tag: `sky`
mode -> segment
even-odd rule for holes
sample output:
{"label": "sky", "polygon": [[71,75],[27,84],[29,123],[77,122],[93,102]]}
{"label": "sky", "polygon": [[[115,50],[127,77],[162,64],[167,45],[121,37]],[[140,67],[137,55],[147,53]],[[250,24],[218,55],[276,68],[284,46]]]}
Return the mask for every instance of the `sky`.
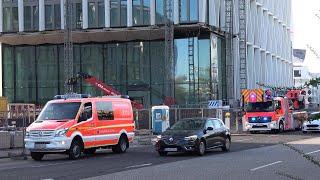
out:
{"label": "sky", "polygon": [[[305,63],[309,68],[310,72],[315,73],[320,73],[320,59],[317,58],[308,47],[308,45],[314,49],[320,56],[320,0],[292,0],[292,30],[293,44],[293,48],[298,49],[306,49],[307,51]],[[315,15],[319,13],[319,18]]]}

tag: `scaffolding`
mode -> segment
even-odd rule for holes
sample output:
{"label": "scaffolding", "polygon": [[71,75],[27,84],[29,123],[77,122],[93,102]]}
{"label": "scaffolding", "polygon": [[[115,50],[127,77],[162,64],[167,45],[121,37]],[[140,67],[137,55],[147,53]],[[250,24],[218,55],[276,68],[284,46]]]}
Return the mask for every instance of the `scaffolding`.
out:
{"label": "scaffolding", "polygon": [[166,0],[164,1],[165,5],[165,32],[165,64],[166,70],[170,70],[166,74],[166,79],[168,83],[168,84],[165,89],[166,93],[167,97],[168,96],[174,97],[174,78],[175,73],[174,50],[174,31],[173,12],[173,3],[175,3],[171,0]]}
{"label": "scaffolding", "polygon": [[228,99],[227,100],[229,104],[232,104],[234,99],[234,71],[233,52],[233,41],[232,43],[233,37],[233,4],[234,6],[233,0],[225,0],[225,27],[226,35],[225,33],[226,41],[226,69],[227,89],[227,95]]}
{"label": "scaffolding", "polygon": [[240,89],[241,91],[247,88],[247,64],[246,59],[247,53],[246,26],[246,0],[239,0],[239,48],[240,66]]}
{"label": "scaffolding", "polygon": [[189,97],[191,102],[195,100],[195,94],[196,90],[195,83],[195,70],[194,53],[194,38],[192,37],[190,38],[188,38],[188,54],[189,72],[189,92],[190,96]]}
{"label": "scaffolding", "polygon": [[[72,39],[73,21],[73,7],[72,0],[65,0],[64,3],[64,73],[65,79],[71,79],[73,76],[73,43]],[[65,82],[65,93],[69,93],[74,91],[72,83]]]}

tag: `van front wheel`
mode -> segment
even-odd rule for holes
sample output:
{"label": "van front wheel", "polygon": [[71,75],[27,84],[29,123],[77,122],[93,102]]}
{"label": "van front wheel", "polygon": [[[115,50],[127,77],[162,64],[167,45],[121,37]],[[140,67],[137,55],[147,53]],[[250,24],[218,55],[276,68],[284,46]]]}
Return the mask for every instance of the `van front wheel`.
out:
{"label": "van front wheel", "polygon": [[83,150],[81,143],[79,141],[75,140],[72,143],[70,148],[68,152],[69,158],[69,159],[74,160],[78,159],[80,158],[82,153],[82,148]]}

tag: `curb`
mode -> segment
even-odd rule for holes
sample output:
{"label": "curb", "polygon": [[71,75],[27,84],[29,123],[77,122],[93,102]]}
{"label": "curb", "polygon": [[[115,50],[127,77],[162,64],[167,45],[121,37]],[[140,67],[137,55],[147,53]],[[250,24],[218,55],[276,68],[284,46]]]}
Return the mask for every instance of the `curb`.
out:
{"label": "curb", "polygon": [[235,134],[231,133],[231,136],[252,136],[252,134],[245,134],[233,133]]}

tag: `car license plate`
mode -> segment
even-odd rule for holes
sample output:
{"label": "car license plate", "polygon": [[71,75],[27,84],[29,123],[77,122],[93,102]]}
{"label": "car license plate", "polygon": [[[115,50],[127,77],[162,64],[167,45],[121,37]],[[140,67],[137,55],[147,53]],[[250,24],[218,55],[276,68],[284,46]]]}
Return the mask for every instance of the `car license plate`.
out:
{"label": "car license plate", "polygon": [[46,144],[35,144],[34,148],[37,149],[45,149],[46,148]]}
{"label": "car license plate", "polygon": [[165,148],[164,151],[171,152],[177,152],[177,148]]}

